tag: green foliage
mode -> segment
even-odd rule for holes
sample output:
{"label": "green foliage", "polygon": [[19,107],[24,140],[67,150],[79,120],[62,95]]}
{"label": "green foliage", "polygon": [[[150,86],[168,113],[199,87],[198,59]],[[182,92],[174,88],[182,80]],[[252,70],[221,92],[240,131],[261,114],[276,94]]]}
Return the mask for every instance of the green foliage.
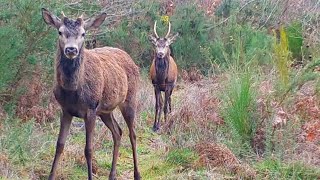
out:
{"label": "green foliage", "polygon": [[187,148],[184,148],[180,149],[174,149],[169,152],[167,156],[167,162],[178,165],[186,167],[190,167],[197,158],[197,156],[191,149]]}
{"label": "green foliage", "polygon": [[[44,77],[48,76],[52,79],[53,66],[52,65],[55,43],[55,37],[56,35],[47,30],[46,26],[41,16],[41,8],[43,5],[43,1],[37,0],[13,0],[15,1],[0,2],[0,24],[2,24],[0,28],[0,36],[1,42],[7,42],[0,44],[0,70],[2,74],[0,77],[0,95],[4,93],[4,97],[0,96],[0,102],[5,101],[6,110],[14,111],[14,107],[19,96],[23,94],[20,89],[25,87],[19,87],[19,82],[20,80],[30,76],[37,70],[44,70],[49,74],[45,74]],[[8,96],[9,93],[12,96]]]}
{"label": "green foliage", "polygon": [[[271,44],[270,36],[263,30],[256,30],[248,24],[244,24],[238,23],[235,15],[231,16],[230,20],[220,26],[215,25],[215,19],[204,15],[203,11],[194,7],[194,3],[188,2],[183,3],[176,7],[175,14],[168,18],[172,24],[171,34],[179,32],[179,36],[172,46],[174,56],[179,68],[186,69],[195,65],[205,74],[212,69],[213,64],[218,64],[225,67],[242,65],[254,61],[264,64],[270,62],[269,51]],[[157,13],[160,6],[159,2],[152,1],[148,2],[144,2],[135,6],[136,9],[151,9],[147,12],[143,12],[136,17],[124,17],[121,22],[110,31],[101,37],[101,41],[105,44],[112,46],[119,47],[127,51],[141,67],[149,67],[153,56],[153,48],[148,39],[148,35],[153,33],[153,24],[156,19],[158,22],[157,31],[160,36],[165,34],[167,30],[167,24],[161,21],[162,17],[161,14]]]}
{"label": "green foliage", "polygon": [[21,63],[16,59],[23,54],[24,46],[23,47],[23,42],[21,34],[17,33],[19,32],[16,28],[9,26],[4,26],[0,28],[0,36],[1,42],[7,42],[5,43],[1,43],[0,46],[1,51],[0,56],[0,70],[1,74],[0,79],[0,92],[3,92],[9,85],[14,79],[17,72],[17,66]]}
{"label": "green foliage", "polygon": [[279,161],[281,160],[273,159],[267,159],[255,165],[257,170],[258,170],[259,178],[263,178],[268,177],[268,179],[319,179],[320,177],[320,173],[319,169],[312,167],[309,166],[299,162],[287,163]]}
{"label": "green foliage", "polygon": [[224,103],[225,103],[223,115],[228,126],[231,130],[233,141],[242,144],[249,144],[252,139],[253,135],[255,131],[256,123],[254,117],[255,108],[254,99],[255,94],[252,88],[251,81],[251,74],[247,72],[239,75],[235,74],[230,81],[229,86],[225,95]]}
{"label": "green foliage", "polygon": [[210,19],[203,16],[203,12],[195,10],[193,6],[188,3],[186,3],[179,8],[178,8],[175,14],[172,18],[172,20],[174,27],[173,32],[179,32],[180,35],[176,42],[172,45],[174,54],[178,63],[181,68],[188,68],[192,65],[198,65],[196,66],[205,72],[206,70],[210,69],[211,65],[210,63],[210,59],[206,59],[201,53],[201,48],[206,47],[210,44],[209,40],[211,35],[211,31],[209,27]]}
{"label": "green foliage", "polygon": [[302,48],[303,44],[302,23],[300,22],[295,22],[291,24],[286,28],[287,32],[288,42],[288,47],[292,54],[292,57],[300,61],[302,60]]}

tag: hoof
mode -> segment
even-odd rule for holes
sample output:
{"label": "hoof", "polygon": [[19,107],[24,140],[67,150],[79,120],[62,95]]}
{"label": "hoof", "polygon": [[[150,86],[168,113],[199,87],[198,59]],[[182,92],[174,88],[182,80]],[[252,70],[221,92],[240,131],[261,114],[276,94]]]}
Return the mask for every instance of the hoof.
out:
{"label": "hoof", "polygon": [[157,132],[159,130],[159,126],[153,126],[152,130],[155,132]]}

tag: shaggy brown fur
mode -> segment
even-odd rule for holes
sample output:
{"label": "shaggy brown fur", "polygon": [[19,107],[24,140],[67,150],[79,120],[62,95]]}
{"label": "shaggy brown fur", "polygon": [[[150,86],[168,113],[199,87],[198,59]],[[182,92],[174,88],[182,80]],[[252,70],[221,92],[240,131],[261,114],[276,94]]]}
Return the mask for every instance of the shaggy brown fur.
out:
{"label": "shaggy brown fur", "polygon": [[[119,49],[110,47],[106,47],[102,48],[98,48],[91,50],[83,49],[82,57],[82,61],[74,76],[75,76],[73,80],[67,80],[68,78],[63,71],[60,59],[61,50],[59,50],[57,54],[56,65],[56,83],[54,93],[60,105],[72,115],[81,118],[85,117],[87,108],[96,108],[97,115],[110,112],[118,106],[122,106],[125,101],[130,102],[133,107],[136,107],[136,94],[139,78],[139,70],[138,68],[127,53]],[[67,94],[77,96],[77,99],[72,96],[72,100],[69,100],[70,96],[66,97]],[[70,91],[65,89],[77,89]],[[81,103],[82,100],[84,104]]]}
{"label": "shaggy brown fur", "polygon": [[[167,57],[166,57],[162,59],[157,59],[156,55],[152,62],[150,69],[150,79],[151,79],[153,84],[157,84],[160,88],[161,91],[165,91],[166,84],[170,84],[175,85],[177,78],[178,73],[177,66],[173,58],[168,54]],[[160,67],[156,65],[158,63],[155,61],[162,61],[167,61],[164,63],[168,64],[167,70],[166,68],[164,72],[164,74],[157,73],[161,67]],[[162,82],[157,80],[163,77],[165,77]],[[158,68],[158,71],[157,70]]]}
{"label": "shaggy brown fur", "polygon": [[54,94],[62,109],[60,131],[57,143],[55,156],[50,174],[49,179],[54,179],[59,159],[63,151],[70,126],[73,116],[83,118],[85,122],[86,136],[85,156],[88,168],[88,179],[92,179],[92,158],[93,154],[92,149],[92,143],[96,117],[98,115],[110,130],[112,134],[114,143],[112,167],[110,172],[109,179],[116,179],[116,167],[122,131],[111,112],[118,106],[129,128],[129,135],[133,151],[134,173],[134,179],[140,179],[140,174],[138,170],[136,146],[136,136],[134,128],[134,122],[137,103],[136,95],[138,87],[139,77],[139,69],[128,54],[120,49],[109,47],[98,48],[90,50],[85,49],[84,44],[85,31],[92,27],[95,28],[100,26],[106,17],[105,13],[89,20],[85,21],[80,17],[75,20],[70,19],[64,16],[62,21],[45,9],[43,9],[43,17],[46,23],[58,29],[59,36],[55,69],[55,83]]}

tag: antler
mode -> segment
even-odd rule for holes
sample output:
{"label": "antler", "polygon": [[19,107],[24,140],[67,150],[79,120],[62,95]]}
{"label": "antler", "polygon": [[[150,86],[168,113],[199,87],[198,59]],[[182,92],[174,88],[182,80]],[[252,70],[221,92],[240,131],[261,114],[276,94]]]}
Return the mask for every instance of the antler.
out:
{"label": "antler", "polygon": [[169,26],[168,31],[165,37],[166,39],[169,35],[171,30],[171,24],[169,20]]}
{"label": "antler", "polygon": [[157,21],[155,21],[154,26],[154,33],[156,37],[156,38],[160,38],[159,37],[156,31]]}

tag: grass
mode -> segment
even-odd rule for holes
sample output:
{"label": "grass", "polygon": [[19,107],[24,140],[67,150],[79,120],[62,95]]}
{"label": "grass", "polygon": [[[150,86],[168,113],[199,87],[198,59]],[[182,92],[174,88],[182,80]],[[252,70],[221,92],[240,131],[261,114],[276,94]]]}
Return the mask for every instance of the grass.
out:
{"label": "grass", "polygon": [[227,92],[224,94],[226,95],[224,99],[225,106],[223,112],[226,122],[228,126],[231,131],[234,143],[238,142],[240,146],[244,144],[249,144],[253,137],[255,131],[256,123],[254,115],[255,109],[254,99],[255,93],[252,86],[252,80],[251,76],[249,72],[246,72],[242,74],[233,74],[228,85]]}
{"label": "grass", "polygon": [[191,167],[196,159],[197,159],[197,156],[191,149],[187,148],[183,148],[181,149],[175,149],[173,150],[168,153],[166,161],[173,164],[186,167]]}
{"label": "grass", "polygon": [[[215,124],[212,118],[207,116],[214,112],[212,108],[219,107],[215,98],[218,98],[221,90],[228,95],[233,95],[234,102],[229,104],[230,112],[235,121],[239,117],[249,117],[252,109],[250,98],[254,97],[250,92],[251,84],[257,79],[250,79],[248,75],[243,75],[231,88],[232,92],[225,90],[223,86],[216,86],[223,81],[218,79],[215,84],[200,85],[184,84],[185,87],[174,92],[175,106],[169,120],[175,120],[170,131],[164,131],[159,134],[153,133],[151,129],[153,120],[153,110],[148,107],[153,101],[153,94],[147,95],[146,91],[152,91],[152,85],[147,86],[139,92],[144,95],[140,97],[148,100],[139,105],[140,109],[137,121],[137,126],[139,163],[141,174],[144,179],[181,179],[185,178],[206,179],[212,179],[235,178],[238,174],[231,174],[226,170],[222,171],[206,165],[199,166],[198,162],[199,156],[192,147],[199,142],[222,142],[228,145],[232,150],[237,146],[239,152],[233,151],[241,160],[247,162],[256,170],[258,178],[271,177],[269,178],[296,179],[302,178],[311,179],[319,175],[317,170],[302,162],[286,163],[288,160],[285,152],[281,152],[281,149],[290,147],[285,143],[280,143],[294,138],[299,127],[293,120],[291,125],[284,129],[290,134],[282,136],[276,144],[276,154],[282,155],[271,158],[272,152],[264,159],[255,159],[250,147],[238,146],[238,137],[230,136],[230,130],[237,132],[235,128],[228,123],[220,125]],[[1,147],[0,169],[1,175],[9,179],[22,179],[34,177],[45,179],[48,175],[55,151],[55,144],[58,132],[58,121],[40,126],[33,121],[23,122],[9,118],[5,121],[1,121],[0,136]],[[87,173],[83,151],[85,142],[85,134],[83,129],[73,125],[62,160],[59,165],[58,177],[69,179],[86,179]],[[95,138],[95,149],[94,154],[97,170],[96,179],[107,179],[111,167],[112,153],[112,138],[110,132],[101,123],[97,123]],[[119,119],[120,125],[124,131],[118,164],[118,179],[130,179],[133,175],[131,148],[125,123],[121,120],[119,112],[116,112],[116,119]],[[221,114],[225,109],[221,108],[215,110]],[[230,110],[236,108],[238,113]],[[187,107],[189,115],[185,114]],[[251,134],[245,134],[246,139]],[[239,113],[248,113],[243,116]],[[206,84],[207,80],[201,82]],[[244,153],[248,155],[243,157]]]}
{"label": "grass", "polygon": [[300,162],[289,162],[291,163],[282,162],[276,159],[267,159],[263,161],[256,164],[256,167],[259,173],[259,178],[264,179],[262,178],[273,179],[319,179],[320,177],[320,172],[319,168],[312,167],[308,165],[304,164]]}
{"label": "grass", "polygon": [[[320,55],[318,39],[311,36],[319,33],[313,21],[319,14],[308,11],[302,22],[290,21],[286,22],[286,26],[280,29],[280,39],[267,30],[278,20],[285,4],[281,1],[259,2],[251,1],[243,6],[235,1],[223,1],[223,5],[218,9],[215,15],[211,16],[193,1],[177,4],[175,14],[169,18],[172,23],[172,32],[179,32],[180,36],[172,46],[179,68],[186,69],[195,64],[199,71],[208,76],[197,82],[192,83],[179,81],[172,98],[173,110],[167,122],[161,122],[162,129],[158,134],[151,131],[154,115],[154,97],[153,88],[147,76],[152,54],[151,46],[147,40],[147,35],[152,33],[153,20],[159,20],[163,15],[157,11],[161,8],[160,2],[152,1],[131,2],[134,6],[129,5],[130,13],[124,13],[128,4],[123,5],[123,9],[113,8],[107,13],[117,15],[110,18],[97,34],[97,42],[101,45],[115,46],[125,49],[141,68],[143,85],[139,92],[137,120],[137,130],[139,166],[143,179],[240,179],[247,176],[236,169],[231,174],[230,169],[201,163],[201,158],[210,158],[211,162],[215,161],[216,154],[197,154],[195,147],[200,144],[210,143],[223,144],[227,148],[216,152],[225,153],[227,149],[241,161],[240,166],[246,164],[256,172],[253,179],[320,179],[316,150],[306,152],[315,162],[311,161],[300,155],[297,146],[309,143],[319,149],[318,141],[307,142],[303,136],[306,132],[304,126],[309,120],[300,115],[305,113],[296,111],[296,102],[299,102],[299,96],[307,97],[312,96],[319,97],[319,61]],[[0,28],[0,38],[7,39],[8,43],[0,45],[4,53],[0,54],[0,103],[8,113],[8,118],[0,121],[0,179],[47,179],[54,155],[59,126],[58,121],[37,123],[32,119],[20,120],[14,115],[15,111],[21,109],[18,104],[19,97],[30,90],[19,83],[22,77],[28,79],[29,71],[35,73],[35,67],[40,67],[41,81],[48,99],[53,76],[53,61],[55,32],[42,30],[45,25],[38,10],[44,4],[37,0],[32,7],[24,1],[18,0],[10,3],[1,2],[0,24],[5,28]],[[72,126],[63,157],[59,164],[58,177],[62,179],[87,179],[87,170],[84,155],[85,131],[77,126]],[[97,172],[95,179],[107,179],[111,167],[113,143],[110,131],[97,122],[95,137],[94,164]],[[126,126],[118,110],[115,115],[124,132],[117,169],[118,179],[132,179],[133,175],[132,154]],[[56,13],[63,9],[67,14],[85,12],[87,17],[100,9],[100,4],[80,2],[72,5],[59,5],[63,0],[49,5]],[[308,62],[303,62],[304,68],[290,68],[292,58],[307,58],[306,52],[313,56]],[[251,141],[258,138],[266,147],[266,152],[258,155],[253,151]],[[280,127],[275,127],[275,118],[280,108],[285,112],[287,122]],[[309,94],[302,91],[307,81],[316,87],[307,87]],[[270,88],[263,89],[261,79],[269,83]],[[312,25],[310,37],[305,37],[307,27]],[[159,23],[159,31],[163,34],[167,27]],[[316,104],[312,112],[314,117],[319,117]],[[312,40],[310,47],[302,47],[308,40]],[[77,124],[83,121],[76,118]],[[89,31],[88,38],[92,37]]]}
{"label": "grass", "polygon": [[[38,177],[43,178],[48,176],[51,164],[54,156],[55,148],[55,143],[58,131],[58,122],[54,122],[53,127],[56,127],[52,130],[49,125],[39,128],[35,122],[31,121],[24,123],[18,120],[8,120],[4,122],[0,138],[2,156],[0,162],[0,170],[4,170],[1,165],[7,163],[13,167],[7,167],[10,174],[1,174],[10,179],[21,178]],[[169,176],[172,173],[178,170],[177,164],[184,165],[190,161],[190,155],[194,156],[191,151],[186,150],[185,154],[181,154],[180,157],[174,157],[180,151],[169,153],[168,158],[164,148],[157,148],[158,145],[152,142],[155,141],[160,144],[162,143],[158,136],[146,128],[147,129],[139,129],[138,140],[138,150],[141,175],[146,179],[162,179]],[[58,177],[70,179],[86,179],[87,175],[87,170],[83,152],[85,141],[85,135],[84,131],[75,127],[71,128],[72,135],[69,135],[63,156],[59,164]],[[99,179],[107,178],[111,167],[113,143],[110,132],[106,130],[106,134],[100,143],[95,148],[94,158],[96,161],[98,172],[95,176]],[[124,179],[131,178],[133,175],[132,153],[127,130],[124,126],[124,134],[122,144],[120,148],[119,162],[117,167],[118,171],[118,176]],[[101,139],[101,131],[103,127],[96,127],[96,141]],[[6,156],[6,162],[2,159]]]}

